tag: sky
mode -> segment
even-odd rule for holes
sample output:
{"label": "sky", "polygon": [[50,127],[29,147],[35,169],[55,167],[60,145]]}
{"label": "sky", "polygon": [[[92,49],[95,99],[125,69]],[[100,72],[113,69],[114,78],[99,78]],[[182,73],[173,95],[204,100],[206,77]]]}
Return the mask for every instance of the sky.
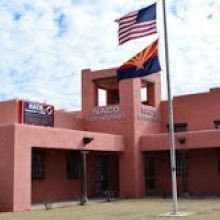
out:
{"label": "sky", "polygon": [[[12,99],[22,99],[43,102],[55,105],[55,109],[76,110],[81,110],[81,69],[97,70],[118,67],[158,37],[160,44],[160,49],[159,53],[162,69],[164,69],[164,42],[162,12],[162,0],[157,0],[157,21],[158,35],[138,39],[119,46],[117,36],[118,25],[114,20],[130,12],[145,7],[155,2],[155,0],[111,0],[105,1],[99,0],[0,0],[0,101]],[[211,88],[220,87],[220,2],[215,0],[166,0],[167,12],[167,24],[170,72],[172,95],[176,96],[193,93],[206,92]],[[167,99],[165,73],[162,71],[162,98]]]}

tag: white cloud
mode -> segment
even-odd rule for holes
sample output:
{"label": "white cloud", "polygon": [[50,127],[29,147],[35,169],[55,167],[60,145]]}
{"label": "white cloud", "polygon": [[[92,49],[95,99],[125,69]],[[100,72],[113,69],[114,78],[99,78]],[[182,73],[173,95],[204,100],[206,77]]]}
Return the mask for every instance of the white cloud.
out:
{"label": "white cloud", "polygon": [[[111,0],[107,1],[99,0],[92,1],[86,0],[81,1],[73,0],[18,0],[1,0],[0,7],[0,99],[22,98],[43,101],[53,104],[58,108],[73,109],[80,109],[81,97],[81,70],[85,68],[98,69],[103,69],[120,65],[126,60],[142,49],[150,41],[145,38],[136,41],[130,42],[123,46],[117,47],[117,25],[114,20],[130,11],[138,9],[156,1],[134,0],[129,1],[121,0]],[[220,86],[220,73],[220,64],[218,60],[220,44],[219,40],[220,32],[219,26],[220,20],[220,6],[213,0],[194,1],[184,0],[180,1],[170,0],[166,2],[168,7],[168,22],[171,80],[174,95],[204,91],[212,87]],[[162,64],[164,64],[163,55],[163,35],[161,15],[161,1],[159,1],[158,10],[158,26],[160,34],[161,54]],[[165,80],[163,75],[163,84],[164,88]]]}

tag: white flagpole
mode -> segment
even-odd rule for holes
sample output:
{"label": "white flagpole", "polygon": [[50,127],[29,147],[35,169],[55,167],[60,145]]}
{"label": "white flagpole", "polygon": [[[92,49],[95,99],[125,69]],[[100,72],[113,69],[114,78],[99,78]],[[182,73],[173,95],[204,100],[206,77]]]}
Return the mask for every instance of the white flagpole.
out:
{"label": "white flagpole", "polygon": [[165,60],[165,65],[166,77],[167,85],[168,103],[169,131],[170,154],[171,167],[172,185],[173,208],[173,213],[171,214],[176,215],[178,212],[178,208],[177,193],[177,189],[176,170],[176,164],[175,147],[174,134],[173,115],[173,106],[172,99],[170,82],[169,63],[169,56],[168,43],[167,24],[166,15],[167,17],[166,10],[166,6],[165,1],[167,0],[162,0],[163,13],[164,29],[164,40]]}

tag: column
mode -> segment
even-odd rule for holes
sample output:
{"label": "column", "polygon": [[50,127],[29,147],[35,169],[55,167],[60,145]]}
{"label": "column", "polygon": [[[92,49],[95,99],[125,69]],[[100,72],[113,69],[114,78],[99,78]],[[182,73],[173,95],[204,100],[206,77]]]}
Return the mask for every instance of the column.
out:
{"label": "column", "polygon": [[84,204],[86,204],[88,202],[87,191],[87,154],[90,152],[88,151],[81,151],[83,158],[83,175],[82,190],[83,188],[82,193],[83,193],[82,195],[82,199],[81,203]]}

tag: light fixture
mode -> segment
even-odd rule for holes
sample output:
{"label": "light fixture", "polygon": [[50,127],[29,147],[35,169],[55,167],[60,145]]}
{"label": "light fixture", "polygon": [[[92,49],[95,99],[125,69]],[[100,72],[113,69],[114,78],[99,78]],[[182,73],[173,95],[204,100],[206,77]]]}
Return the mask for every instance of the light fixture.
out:
{"label": "light fixture", "polygon": [[94,137],[83,137],[83,142],[85,145],[93,141],[94,139]]}
{"label": "light fixture", "polygon": [[186,137],[177,137],[177,141],[181,144],[185,144],[186,140]]}

